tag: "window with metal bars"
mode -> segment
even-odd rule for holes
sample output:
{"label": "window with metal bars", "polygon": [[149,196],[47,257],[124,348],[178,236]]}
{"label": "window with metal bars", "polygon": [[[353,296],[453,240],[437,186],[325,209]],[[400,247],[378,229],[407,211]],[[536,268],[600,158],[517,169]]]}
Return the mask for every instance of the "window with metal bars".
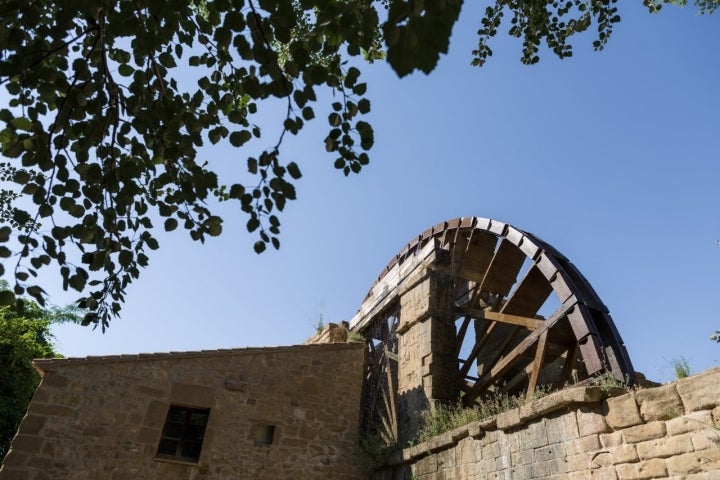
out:
{"label": "window with metal bars", "polygon": [[158,448],[157,457],[196,463],[199,459],[205,432],[209,416],[210,409],[194,408],[170,405]]}

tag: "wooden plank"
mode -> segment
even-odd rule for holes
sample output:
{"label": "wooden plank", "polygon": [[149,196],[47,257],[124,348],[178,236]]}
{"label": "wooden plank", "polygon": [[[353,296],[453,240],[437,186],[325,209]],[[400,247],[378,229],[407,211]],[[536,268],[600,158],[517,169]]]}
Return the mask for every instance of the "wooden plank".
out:
{"label": "wooden plank", "polygon": [[534,264],[527,272],[519,284],[501,310],[502,313],[531,317],[535,315],[545,302],[552,292],[552,287],[549,281],[545,277],[540,269]]}
{"label": "wooden plank", "polygon": [[493,235],[486,232],[476,231],[473,236],[469,245],[467,245],[467,250],[460,268],[460,275],[461,277],[478,283],[482,281],[487,270],[492,260],[497,242],[497,238]]}
{"label": "wooden plank", "polygon": [[464,309],[464,312],[473,317],[479,319],[485,319],[497,322],[516,326],[520,326],[530,330],[541,328],[545,322],[544,320],[522,316],[502,313],[488,310],[472,309]]}
{"label": "wooden plank", "polygon": [[543,365],[547,341],[548,331],[545,329],[539,337],[535,357],[532,363],[532,371],[530,375],[527,393],[527,399],[531,400],[533,394],[538,382],[539,375]]}
{"label": "wooden plank", "polygon": [[578,352],[577,343],[571,344],[566,353],[566,357],[563,366],[561,374],[561,378],[558,385],[556,385],[557,388],[561,388],[565,382],[568,382],[573,379],[571,378],[574,365],[577,353]]}
{"label": "wooden plank", "polygon": [[510,242],[503,239],[495,253],[481,283],[481,290],[494,293],[498,293],[504,297],[508,294],[512,286],[515,282],[518,274],[526,257],[523,252]]}
{"label": "wooden plank", "polygon": [[397,388],[393,381],[392,374],[392,370],[390,362],[389,351],[385,345],[385,355],[386,362],[385,367],[387,374],[388,392],[390,407],[390,418],[393,436],[396,440],[398,437],[397,414],[396,407],[396,399],[395,397]]}

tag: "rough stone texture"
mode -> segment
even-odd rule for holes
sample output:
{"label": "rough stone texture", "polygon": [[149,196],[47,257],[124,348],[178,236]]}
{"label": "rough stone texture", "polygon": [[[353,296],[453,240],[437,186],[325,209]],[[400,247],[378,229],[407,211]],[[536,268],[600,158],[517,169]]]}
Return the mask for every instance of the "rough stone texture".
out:
{"label": "rough stone texture", "polygon": [[[435,408],[436,402],[445,402],[453,398],[455,390],[454,378],[446,373],[455,370],[457,360],[454,355],[455,333],[454,323],[447,320],[453,318],[453,297],[448,294],[447,279],[444,275],[433,268],[421,269],[415,274],[410,276],[402,285],[400,300],[400,321],[398,331],[398,351],[400,355],[398,365],[398,426],[400,443],[405,443],[415,436],[420,426],[420,418],[418,413],[429,408]],[[443,263],[437,260],[431,266]]]}
{"label": "rough stone texture", "polygon": [[610,427],[614,429],[628,427],[641,424],[644,421],[640,415],[634,393],[607,399],[607,407],[608,411],[606,415],[606,419]]}
{"label": "rough stone texture", "polygon": [[[720,480],[720,433],[716,426],[720,385],[716,384],[711,388],[702,388],[690,378],[685,380],[682,392],[678,383],[630,393],[603,401],[596,397],[592,402],[579,391],[548,396],[536,402],[498,415],[494,422],[486,420],[469,425],[461,434],[452,432],[405,450],[373,473],[372,480],[467,480],[510,479],[581,480],[590,479],[635,480],[670,478],[689,480]],[[463,432],[483,432],[479,439]],[[701,378],[714,378],[706,373]],[[672,416],[666,410],[675,409]]]}
{"label": "rough stone texture", "polygon": [[[359,411],[363,370],[364,344],[332,344],[203,352],[39,361],[38,365],[45,372],[42,382],[0,471],[0,480],[62,480],[215,479],[273,479],[291,478],[360,480],[368,478],[370,462],[359,446]],[[166,461],[156,458],[159,439],[170,403],[211,409],[200,458],[197,464]],[[271,445],[256,446],[251,432],[259,425],[275,425],[275,434]]]}
{"label": "rough stone texture", "polygon": [[699,374],[677,381],[677,390],[681,398],[687,412],[692,412],[700,410],[712,409],[720,404],[720,395],[717,394],[717,387],[720,383],[720,367],[715,367]]}
{"label": "rough stone texture", "polygon": [[645,421],[660,420],[666,420],[676,417],[685,413],[682,401],[677,393],[676,384],[672,383],[667,385],[655,388],[643,389],[636,393],[635,398],[640,408],[640,414]]}

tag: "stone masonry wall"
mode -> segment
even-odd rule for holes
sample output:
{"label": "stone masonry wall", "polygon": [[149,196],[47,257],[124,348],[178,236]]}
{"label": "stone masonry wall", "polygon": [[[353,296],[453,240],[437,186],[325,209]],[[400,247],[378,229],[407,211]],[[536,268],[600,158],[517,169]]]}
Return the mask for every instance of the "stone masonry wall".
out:
{"label": "stone masonry wall", "polygon": [[[364,344],[333,344],[287,347],[79,359],[44,360],[36,362],[45,375],[0,471],[0,480],[92,479],[117,480],[160,479],[166,480],[217,479],[367,479],[369,462],[359,446],[359,409],[363,370]],[[170,404],[211,409],[199,463],[191,464],[155,458],[159,440]],[[268,426],[275,426],[272,444],[257,444],[257,431]]]}
{"label": "stone masonry wall", "polygon": [[398,421],[400,442],[405,442],[416,435],[419,425],[419,419],[417,412],[429,408],[433,409],[438,401],[444,402],[454,397],[456,387],[453,376],[446,374],[455,370],[457,362],[455,350],[456,333],[454,323],[454,299],[448,278],[442,273],[443,259],[433,259],[432,268],[423,268],[406,278],[400,289],[400,301],[398,335]]}
{"label": "stone masonry wall", "polygon": [[531,403],[483,421],[473,423],[436,437],[426,442],[395,453],[373,475],[373,480],[434,480],[529,479],[582,480],[586,479],[631,480],[670,478],[693,480],[720,480],[720,368],[714,368],[700,374],[655,388],[642,389],[605,399],[600,387],[574,387],[557,392]]}

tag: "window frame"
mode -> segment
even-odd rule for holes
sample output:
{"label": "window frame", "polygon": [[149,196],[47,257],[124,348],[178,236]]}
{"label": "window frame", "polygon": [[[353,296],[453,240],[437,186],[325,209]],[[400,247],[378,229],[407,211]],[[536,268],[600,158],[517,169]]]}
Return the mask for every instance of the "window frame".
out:
{"label": "window frame", "polygon": [[[192,464],[199,463],[210,414],[210,408],[192,407],[170,403],[167,412],[158,443],[155,459]],[[197,455],[184,455],[187,447],[194,444],[197,450]],[[204,416],[204,421],[194,424],[192,416],[199,414]],[[163,451],[171,443],[175,443],[175,454]],[[173,421],[178,414],[182,414],[182,422]],[[178,434],[168,434],[168,429],[175,428]]]}

